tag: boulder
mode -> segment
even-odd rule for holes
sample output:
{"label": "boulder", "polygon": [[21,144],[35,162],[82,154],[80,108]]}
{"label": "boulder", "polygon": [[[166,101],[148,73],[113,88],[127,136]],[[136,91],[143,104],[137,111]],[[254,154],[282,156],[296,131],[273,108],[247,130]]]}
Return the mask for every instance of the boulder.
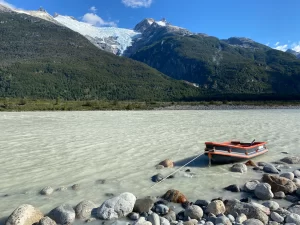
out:
{"label": "boulder", "polygon": [[268,216],[262,211],[257,207],[256,207],[249,203],[243,203],[237,200],[228,200],[225,202],[226,212],[226,213],[234,215],[237,213],[239,215],[243,213],[244,214],[249,218],[259,219],[261,221],[265,224],[269,223],[268,222]]}
{"label": "boulder", "polygon": [[167,159],[163,161],[158,164],[159,165],[161,165],[168,168],[173,168],[174,166],[174,164],[172,160],[168,159]]}
{"label": "boulder", "polygon": [[96,213],[98,218],[108,220],[112,219],[116,219],[120,217],[127,216],[133,209],[136,201],[136,197],[131,193],[125,192],[113,198],[106,200],[98,209],[97,207]]}
{"label": "boulder", "polygon": [[221,224],[228,225],[232,225],[231,220],[230,222],[229,218],[224,215],[220,215],[222,216],[218,216],[216,219],[215,225],[216,224]]}
{"label": "boulder", "polygon": [[165,219],[167,218],[161,217],[160,218],[160,224],[163,225],[170,225],[170,224],[169,220]]}
{"label": "boulder", "polygon": [[271,186],[267,183],[261,183],[257,185],[254,192],[255,196],[259,199],[264,200],[268,200],[273,198],[274,196],[271,190]]}
{"label": "boulder", "polygon": [[223,201],[219,200],[214,200],[216,201],[213,201],[208,205],[206,209],[206,213],[212,213],[216,215],[225,213],[226,210]]}
{"label": "boulder", "polygon": [[288,202],[293,202],[294,203],[299,201],[299,198],[297,196],[291,195],[286,195],[285,200],[290,201]]}
{"label": "boulder", "polygon": [[288,172],[280,174],[280,177],[284,177],[290,180],[293,180],[294,178],[294,173],[290,172]]}
{"label": "boulder", "polygon": [[86,220],[90,218],[91,217],[91,213],[93,209],[97,207],[92,201],[89,201],[85,200],[76,205],[74,209],[75,211],[76,218],[83,220]]}
{"label": "boulder", "polygon": [[144,212],[148,213],[154,205],[154,201],[153,200],[149,198],[144,198],[146,199],[137,199],[135,202],[133,210],[135,212],[140,213]]}
{"label": "boulder", "polygon": [[293,205],[289,207],[288,210],[289,212],[294,213],[298,215],[300,215],[300,205]]}
{"label": "boulder", "polygon": [[239,163],[234,164],[230,169],[232,172],[238,172],[243,173],[247,172],[247,166],[245,164]]}
{"label": "boulder", "polygon": [[145,217],[140,217],[138,220],[133,223],[133,225],[152,225],[152,223],[148,221],[146,221]]}
{"label": "boulder", "polygon": [[267,173],[278,174],[279,174],[279,172],[276,168],[276,167],[271,164],[268,163],[264,165],[266,166],[263,167],[263,171]]}
{"label": "boulder", "polygon": [[70,224],[74,222],[75,220],[75,212],[71,205],[65,204],[62,205],[54,209],[49,213],[49,217],[54,220],[57,224]]}
{"label": "boulder", "polygon": [[297,188],[293,181],[283,177],[279,177],[275,175],[265,174],[264,174],[262,178],[262,182],[264,182],[270,184],[272,192],[276,192],[283,191],[285,194],[294,192]]}
{"label": "boulder", "polygon": [[284,221],[284,218],[276,212],[272,212],[270,216],[272,220],[276,222],[281,223]]}
{"label": "boulder", "polygon": [[139,219],[140,217],[140,215],[139,214],[135,212],[132,212],[128,214],[127,217],[131,220],[135,221]]}
{"label": "boulder", "polygon": [[40,192],[41,195],[51,195],[54,191],[55,190],[51,187],[47,186],[48,187],[44,187]]}
{"label": "boulder", "polygon": [[75,184],[71,186],[71,189],[76,191],[80,189],[80,185],[79,184]]}
{"label": "boulder", "polygon": [[274,194],[274,198],[277,199],[284,199],[286,196],[284,192],[282,191],[278,191],[280,192],[275,192]]}
{"label": "boulder", "polygon": [[176,214],[173,210],[169,210],[168,214],[164,215],[163,217],[167,219],[168,221],[173,222],[171,221],[176,221]]}
{"label": "boulder", "polygon": [[210,201],[204,200],[195,200],[197,201],[193,204],[197,205],[201,207],[207,207],[210,203]]}
{"label": "boulder", "polygon": [[300,179],[298,178],[294,178],[293,181],[294,183],[297,187],[298,189],[300,186]]}
{"label": "boulder", "polygon": [[31,225],[35,223],[38,223],[44,216],[42,212],[31,205],[25,204],[23,204],[16,208],[8,218],[6,222],[6,225]]}
{"label": "boulder", "polygon": [[229,220],[233,223],[235,222],[235,219],[233,215],[229,214],[227,216]]}
{"label": "boulder", "polygon": [[286,157],[280,160],[281,161],[288,164],[299,164],[300,162],[300,157],[292,156],[288,156],[290,157]]}
{"label": "boulder", "polygon": [[264,223],[257,219],[252,219],[254,218],[250,219],[249,219],[243,222],[243,225],[264,225]]}
{"label": "boulder", "polygon": [[187,201],[187,199],[181,192],[177,190],[171,189],[172,190],[168,190],[162,197],[164,199],[170,202],[179,203],[183,203]]}
{"label": "boulder", "polygon": [[157,204],[155,207],[155,212],[161,215],[166,215],[169,211],[169,207],[163,204]]}
{"label": "boulder", "polygon": [[153,225],[160,225],[160,218],[158,214],[154,213],[152,213],[152,214],[148,216],[147,220]]}
{"label": "boulder", "polygon": [[293,223],[297,225],[300,225],[300,215],[294,213],[290,213],[292,214],[287,215],[285,219],[285,222],[288,223]]}
{"label": "boulder", "polygon": [[255,189],[257,185],[257,184],[261,183],[257,180],[252,180],[254,181],[249,181],[244,184],[244,190],[247,192],[254,192]]}
{"label": "boulder", "polygon": [[233,192],[240,192],[240,187],[237,185],[234,184],[230,185],[224,188],[225,190]]}
{"label": "boulder", "polygon": [[278,203],[274,201],[265,201],[267,202],[263,202],[262,205],[268,208],[273,211],[278,209],[280,207]]}
{"label": "boulder", "polygon": [[300,170],[297,170],[293,171],[293,173],[296,178],[300,178]]}
{"label": "boulder", "polygon": [[251,202],[249,203],[258,208],[262,211],[267,215],[270,215],[270,209],[267,207],[261,204],[255,202]]}
{"label": "boulder", "polygon": [[56,225],[56,222],[50,218],[46,216],[47,217],[43,217],[39,222],[38,225]]}
{"label": "boulder", "polygon": [[239,214],[241,215],[236,216],[236,223],[239,223],[240,224],[247,220],[247,216],[243,213]]}
{"label": "boulder", "polygon": [[185,216],[190,217],[192,219],[200,220],[203,216],[203,212],[202,208],[196,205],[192,205],[188,207],[187,206],[187,210],[186,208],[184,215],[185,213]]}

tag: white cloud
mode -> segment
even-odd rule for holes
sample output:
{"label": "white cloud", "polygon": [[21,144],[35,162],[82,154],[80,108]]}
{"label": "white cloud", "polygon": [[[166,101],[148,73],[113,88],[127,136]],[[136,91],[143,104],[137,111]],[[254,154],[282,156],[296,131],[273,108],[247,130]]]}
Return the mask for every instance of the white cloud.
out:
{"label": "white cloud", "polygon": [[9,3],[4,0],[0,0],[0,4],[1,4],[7,7],[14,9],[17,8],[15,6]]}
{"label": "white cloud", "polygon": [[292,46],[292,50],[297,51],[295,52],[300,52],[300,40],[298,43],[294,43]]}
{"label": "white cloud", "polygon": [[[276,47],[274,49],[282,51],[285,51],[283,52],[287,51],[288,47],[288,45],[286,44],[284,45],[276,45]],[[277,43],[276,42],[276,44],[277,44]]]}
{"label": "white cloud", "polygon": [[90,12],[91,11],[94,13],[96,13],[97,9],[95,6],[93,6],[90,8]]}
{"label": "white cloud", "polygon": [[153,1],[154,0],[122,0],[122,2],[125,6],[133,8],[150,7]]}
{"label": "white cloud", "polygon": [[270,45],[270,44],[269,42],[264,45],[268,46]]}
{"label": "white cloud", "polygon": [[101,17],[94,13],[86,13],[83,17],[82,19],[83,21],[88,23],[92,25],[99,26],[111,26],[115,27],[118,25],[114,22],[108,21],[103,20]]}
{"label": "white cloud", "polygon": [[275,46],[278,46],[280,43],[281,42],[276,42]]}

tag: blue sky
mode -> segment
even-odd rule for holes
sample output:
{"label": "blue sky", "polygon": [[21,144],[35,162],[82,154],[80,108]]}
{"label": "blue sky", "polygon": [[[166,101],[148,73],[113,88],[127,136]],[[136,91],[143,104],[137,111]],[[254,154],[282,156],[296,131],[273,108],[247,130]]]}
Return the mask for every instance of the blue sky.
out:
{"label": "blue sky", "polygon": [[64,15],[70,15],[80,20],[84,20],[97,26],[116,26],[124,28],[132,28],[144,18],[153,18],[157,20],[165,18],[172,24],[186,28],[193,32],[204,33],[223,39],[234,36],[250,38],[258,42],[269,45],[271,47],[283,50],[290,48],[300,52],[300,0],[289,0],[285,1],[281,0],[188,0],[184,1],[180,0],[0,0],[0,2],[10,4],[17,8],[21,8],[27,10],[37,9],[41,6],[47,10],[50,14],[58,13]]}

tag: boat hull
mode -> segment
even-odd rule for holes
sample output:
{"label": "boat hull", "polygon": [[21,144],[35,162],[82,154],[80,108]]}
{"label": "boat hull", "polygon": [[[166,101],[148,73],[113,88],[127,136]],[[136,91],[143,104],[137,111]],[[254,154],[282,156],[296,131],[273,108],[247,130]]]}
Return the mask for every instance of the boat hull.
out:
{"label": "boat hull", "polygon": [[[212,154],[211,157],[211,162],[215,164],[225,164],[241,162],[249,160],[259,156],[261,155],[259,155],[247,158],[236,157],[234,156],[229,156],[217,154]],[[208,155],[207,152],[206,155]]]}

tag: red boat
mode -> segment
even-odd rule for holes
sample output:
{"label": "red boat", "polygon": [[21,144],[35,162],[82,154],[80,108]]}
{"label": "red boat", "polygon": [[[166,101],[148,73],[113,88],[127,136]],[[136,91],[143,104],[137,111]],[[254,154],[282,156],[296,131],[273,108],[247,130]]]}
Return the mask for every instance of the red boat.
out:
{"label": "red boat", "polygon": [[223,143],[213,142],[205,142],[206,147],[205,150],[205,155],[207,155],[211,161],[211,162],[218,163],[231,163],[241,161],[248,160],[268,152],[266,145],[267,142],[255,142],[255,140],[254,140],[250,143],[243,143],[239,141],[221,142]]}

